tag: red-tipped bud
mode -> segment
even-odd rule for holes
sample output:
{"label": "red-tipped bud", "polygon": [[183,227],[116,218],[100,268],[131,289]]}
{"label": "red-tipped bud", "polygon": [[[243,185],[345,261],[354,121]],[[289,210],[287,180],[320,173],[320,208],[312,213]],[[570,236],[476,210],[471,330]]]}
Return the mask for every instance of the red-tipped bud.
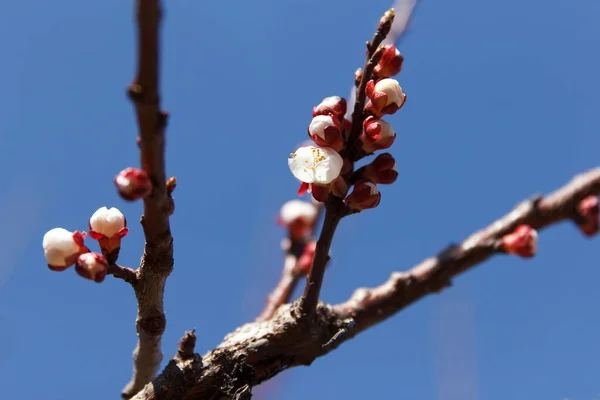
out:
{"label": "red-tipped bud", "polygon": [[314,184],[314,183],[309,185],[309,191],[314,199],[319,202],[324,202],[326,199],[329,193],[329,185],[326,186],[322,185]]}
{"label": "red-tipped bud", "polygon": [[71,232],[63,228],[54,228],[46,233],[43,238],[43,247],[48,266],[52,271],[63,271],[74,264],[80,254],[89,252],[89,250],[84,244],[85,232],[81,232],[77,231]]}
{"label": "red-tipped bud", "polygon": [[358,211],[376,207],[380,203],[381,195],[374,183],[366,180],[361,180],[356,183],[352,192],[345,200],[346,204],[351,208]]}
{"label": "red-tipped bud", "polygon": [[124,200],[133,201],[145,197],[151,193],[152,189],[152,184],[146,172],[137,168],[126,168],[120,172],[114,179],[114,183],[120,195]]}
{"label": "red-tipped bud", "polygon": [[396,137],[396,134],[391,124],[383,120],[377,118],[373,116],[368,116],[363,123],[363,132],[360,138],[363,150],[368,154],[371,154],[377,150],[389,148],[393,143]]}
{"label": "red-tipped bud", "polygon": [[308,128],[308,135],[318,146],[334,148],[333,149],[339,152],[344,146],[344,141],[342,137],[342,124],[335,116],[327,115],[317,115],[312,120]]}
{"label": "red-tipped bud", "polygon": [[375,74],[380,77],[389,77],[393,76],[397,74],[401,71],[404,58],[393,44],[389,44],[384,46],[385,49],[379,62],[376,66],[374,70]]}
{"label": "red-tipped bud", "polygon": [[599,212],[600,210],[598,197],[594,195],[590,195],[582,200],[579,204],[578,209],[581,220],[578,224],[579,228],[585,235],[589,237],[593,236],[599,232],[600,219]]}
{"label": "red-tipped bud", "polygon": [[294,272],[299,275],[308,275],[312,266],[313,261],[316,249],[317,241],[311,241],[305,245],[302,255],[298,259],[295,267]]}
{"label": "red-tipped bud", "polygon": [[99,283],[103,281],[107,273],[108,267],[108,263],[106,259],[102,254],[89,252],[91,253],[86,253],[79,256],[75,268],[76,272],[82,277]]}
{"label": "red-tipped bud", "polygon": [[396,167],[396,162],[393,156],[389,153],[383,153],[375,158],[372,163],[368,164],[365,168],[363,175],[363,177],[376,184],[391,184],[395,182],[398,176],[398,171]]}
{"label": "red-tipped bud", "polygon": [[518,255],[525,258],[533,257],[536,253],[537,249],[537,243],[538,235],[537,231],[528,225],[519,225],[512,233],[505,235],[502,239],[503,248],[506,253]]}
{"label": "red-tipped bud", "polygon": [[90,237],[97,240],[105,257],[112,263],[117,261],[121,245],[121,239],[128,234],[127,222],[125,216],[116,208],[109,209],[105,207],[101,207],[92,215],[88,223]]}
{"label": "red-tipped bud", "polygon": [[347,108],[347,104],[345,99],[338,96],[331,96],[323,99],[321,103],[313,108],[312,114],[313,118],[320,115],[330,115],[338,119],[338,120],[342,120],[346,112]]}
{"label": "red-tipped bud", "polygon": [[366,94],[370,100],[366,107],[367,110],[378,116],[386,114],[393,114],[401,108],[405,104],[406,96],[396,80],[389,78],[385,78],[375,82],[371,80],[367,83],[366,90]]}

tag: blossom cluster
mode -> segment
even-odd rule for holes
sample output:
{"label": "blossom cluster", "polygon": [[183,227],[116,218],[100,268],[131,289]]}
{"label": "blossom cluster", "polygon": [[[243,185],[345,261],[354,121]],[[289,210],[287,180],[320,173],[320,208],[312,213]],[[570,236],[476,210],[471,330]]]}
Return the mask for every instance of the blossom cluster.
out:
{"label": "blossom cluster", "polygon": [[[53,228],[44,235],[42,244],[48,267],[54,271],[63,271],[74,265],[77,273],[84,278],[99,282],[103,281],[108,271],[108,265],[116,263],[120,251],[122,238],[128,234],[127,222],[125,217],[119,209],[114,208],[101,207],[88,219],[88,232],[72,231],[62,228]],[[114,183],[120,196],[126,200],[131,201],[146,197],[151,194],[152,184],[146,172],[136,168],[126,168],[114,177]],[[101,253],[93,252],[83,243],[88,236],[98,241]]]}
{"label": "blossom cluster", "polygon": [[[352,132],[352,122],[344,118],[347,110],[347,103],[345,99],[337,96],[327,97],[312,109],[312,119],[308,128],[308,135],[315,144],[298,148],[288,159],[288,165],[292,173],[301,183],[298,195],[310,192],[315,200],[322,202],[330,195],[344,199],[344,203],[355,212],[375,207],[379,204],[381,196],[377,184],[392,184],[397,178],[398,174],[394,157],[388,153],[382,153],[369,164],[354,172],[354,163],[364,157],[392,146],[396,136],[394,129],[388,122],[381,118],[385,115],[395,114],[404,104],[407,98],[398,82],[390,77],[400,72],[404,58],[394,45],[386,45],[383,49],[382,56],[375,68],[373,78],[367,82],[364,95],[369,99],[364,109],[364,117],[361,121],[360,132]],[[352,185],[354,190],[348,194]]]}

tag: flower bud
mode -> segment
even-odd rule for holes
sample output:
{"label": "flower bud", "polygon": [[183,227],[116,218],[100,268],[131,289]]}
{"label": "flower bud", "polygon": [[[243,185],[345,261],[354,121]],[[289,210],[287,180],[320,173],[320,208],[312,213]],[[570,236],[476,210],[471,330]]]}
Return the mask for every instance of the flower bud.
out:
{"label": "flower bud", "polygon": [[116,208],[101,207],[93,214],[88,223],[90,237],[97,240],[105,257],[112,263],[117,261],[121,245],[121,239],[128,234],[127,224],[125,216]]}
{"label": "flower bud", "polygon": [[281,207],[280,213],[278,219],[279,224],[287,228],[292,239],[298,241],[307,239],[310,235],[314,224],[318,214],[318,210],[316,204],[295,199],[287,202]]}
{"label": "flower bud", "polygon": [[85,233],[77,231],[71,232],[62,228],[54,228],[46,233],[43,238],[43,247],[48,266],[52,271],[62,271],[75,264],[77,258],[80,254],[89,252],[89,250],[84,244]]}
{"label": "flower bud", "polygon": [[537,241],[538,235],[537,231],[528,225],[519,225],[512,233],[505,235],[502,239],[502,245],[505,252],[511,254],[515,254],[525,258],[533,257],[536,253],[537,249]]}
{"label": "flower bud", "polygon": [[397,74],[401,71],[404,58],[393,44],[389,44],[384,46],[384,50],[382,56],[380,60],[374,69],[375,74],[380,77],[388,77],[393,76]]}
{"label": "flower bud", "polygon": [[362,176],[372,182],[378,184],[391,184],[395,182],[398,176],[398,172],[396,166],[396,162],[393,156],[389,153],[383,153],[378,156],[369,164],[365,168]]}
{"label": "flower bud", "polygon": [[377,81],[376,84],[372,79],[367,83],[366,90],[366,94],[370,100],[365,108],[374,114],[379,116],[385,114],[393,114],[405,104],[406,97],[398,83],[395,79],[385,78]]}
{"label": "flower bud", "polygon": [[358,87],[362,79],[364,74],[362,69],[360,68],[359,68],[355,71],[354,76],[354,78],[355,86]]}
{"label": "flower bud", "polygon": [[396,137],[396,134],[391,124],[383,120],[377,118],[373,116],[368,116],[363,123],[363,132],[360,137],[362,148],[367,154],[371,154],[377,150],[389,148],[393,143]]}
{"label": "flower bud", "polygon": [[346,112],[347,108],[347,104],[345,99],[338,96],[331,96],[323,99],[321,103],[313,108],[312,114],[313,118],[317,116],[323,116],[330,115],[334,117],[339,120],[342,120]]}
{"label": "flower bud", "polygon": [[324,186],[330,183],[339,176],[341,170],[343,165],[343,158],[334,150],[327,147],[321,147],[307,146],[299,148],[296,152],[291,154],[288,163],[290,170],[295,177],[302,182],[299,192],[300,195],[311,189],[309,185],[318,186]]}
{"label": "flower bud", "polygon": [[578,210],[581,221],[578,221],[578,225],[581,231],[588,237],[594,236],[599,231],[600,219],[599,212],[600,210],[598,197],[595,195],[590,195],[583,199],[578,206]]}
{"label": "flower bud", "polygon": [[152,189],[152,184],[146,172],[137,168],[126,168],[120,172],[114,179],[114,183],[117,188],[120,195],[124,200],[133,201],[145,197],[151,193]]}
{"label": "flower bud", "polygon": [[82,277],[99,283],[103,281],[107,273],[108,267],[108,262],[102,254],[90,252],[89,253],[81,254],[77,259],[75,269],[78,274]]}
{"label": "flower bud", "polygon": [[341,176],[340,176],[334,180],[329,186],[330,192],[335,196],[341,198],[345,198],[349,190],[348,184],[347,183],[345,179]]}
{"label": "flower bud", "polygon": [[352,192],[345,200],[346,204],[351,208],[357,211],[376,207],[380,202],[381,196],[375,184],[366,180],[360,180],[355,184]]}
{"label": "flower bud", "polygon": [[329,115],[317,115],[312,120],[308,128],[309,137],[319,146],[330,147],[339,152],[344,146],[344,141],[342,137],[342,124],[336,117]]}

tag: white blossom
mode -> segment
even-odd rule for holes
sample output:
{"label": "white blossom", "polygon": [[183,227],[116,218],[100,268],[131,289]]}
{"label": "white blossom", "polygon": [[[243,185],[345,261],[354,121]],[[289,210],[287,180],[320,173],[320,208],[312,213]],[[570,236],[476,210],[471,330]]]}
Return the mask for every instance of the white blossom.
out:
{"label": "white blossom", "polygon": [[287,225],[296,220],[299,219],[303,220],[306,224],[312,224],[317,216],[317,208],[314,204],[300,200],[295,199],[287,202],[281,207],[280,214],[280,218],[282,223]]}
{"label": "white blossom", "polygon": [[305,183],[312,183],[324,185],[331,183],[334,179],[338,177],[341,171],[343,164],[343,158],[332,148],[308,146],[299,148],[296,152],[291,154],[288,160],[288,165],[292,173],[296,178]]}

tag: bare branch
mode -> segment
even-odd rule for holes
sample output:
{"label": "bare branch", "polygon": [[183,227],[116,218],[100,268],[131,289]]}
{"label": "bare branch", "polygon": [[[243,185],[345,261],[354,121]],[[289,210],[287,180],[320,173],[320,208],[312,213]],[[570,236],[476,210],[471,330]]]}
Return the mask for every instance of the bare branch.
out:
{"label": "bare branch", "polygon": [[320,303],[312,320],[302,319],[298,303],[282,306],[271,320],[247,324],[228,335],[218,347],[203,357],[204,364],[182,365],[174,358],[157,379],[136,396],[137,400],[190,398],[213,399],[235,399],[240,392],[247,393],[251,387],[269,379],[285,369],[300,365],[309,365],[317,358],[327,353],[371,326],[384,320],[428,294],[437,293],[449,284],[451,278],[475,266],[500,252],[496,242],[520,224],[527,224],[539,230],[565,220],[577,220],[577,205],[587,196],[600,194],[600,167],[577,176],[565,186],[545,197],[521,203],[514,210],[485,228],[473,234],[460,244],[444,250],[436,256],[425,260],[407,272],[394,272],[388,281],[374,289],[358,289],[348,301],[335,306]]}
{"label": "bare branch", "polygon": [[122,397],[130,398],[155,377],[163,357],[161,350],[161,338],[166,325],[166,320],[163,307],[163,297],[165,282],[173,267],[173,251],[169,217],[173,210],[173,204],[166,185],[165,160],[165,143],[164,132],[168,115],[160,109],[159,82],[159,32],[162,9],[160,0],[137,0],[138,44],[138,61],[137,74],[128,91],[135,108],[139,129],[139,144],[142,168],[149,175],[153,188],[152,193],[144,199],[144,213],[141,219],[146,242],[138,274],[138,280],[134,287],[138,305],[136,328],[138,335],[138,343],[133,355],[134,366],[132,379],[123,390]]}
{"label": "bare branch", "polygon": [[295,273],[295,268],[299,255],[288,252],[285,257],[282,275],[278,283],[275,288],[267,298],[265,307],[259,316],[257,317],[256,322],[265,321],[271,319],[280,306],[290,301],[291,296],[301,276]]}
{"label": "bare branch", "polygon": [[134,286],[137,284],[137,275],[135,270],[131,268],[122,266],[118,264],[109,264],[107,274],[113,275],[115,277],[123,280],[129,283]]}

